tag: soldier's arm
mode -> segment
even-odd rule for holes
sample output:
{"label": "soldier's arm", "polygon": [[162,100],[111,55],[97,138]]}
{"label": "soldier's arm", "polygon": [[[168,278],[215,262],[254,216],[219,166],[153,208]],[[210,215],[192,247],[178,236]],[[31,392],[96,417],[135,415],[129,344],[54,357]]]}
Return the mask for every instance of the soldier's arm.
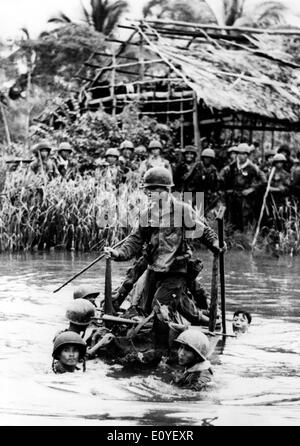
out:
{"label": "soldier's arm", "polygon": [[112,254],[116,261],[121,261],[129,260],[132,258],[139,252],[140,252],[142,248],[146,238],[146,234],[144,228],[139,227],[133,231],[129,237],[123,244],[120,249],[115,250]]}

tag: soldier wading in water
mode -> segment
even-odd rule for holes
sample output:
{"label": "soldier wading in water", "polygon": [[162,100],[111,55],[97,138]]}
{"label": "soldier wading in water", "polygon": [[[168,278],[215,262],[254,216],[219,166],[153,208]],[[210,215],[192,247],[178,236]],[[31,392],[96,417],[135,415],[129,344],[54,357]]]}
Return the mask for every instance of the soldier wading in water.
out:
{"label": "soldier wading in water", "polygon": [[106,253],[110,255],[115,261],[123,261],[131,259],[140,252],[146,246],[145,256],[148,262],[147,273],[147,278],[145,286],[145,301],[144,306],[146,313],[150,314],[152,310],[166,306],[171,313],[177,311],[182,314],[186,306],[186,299],[188,262],[191,261],[191,251],[188,245],[188,239],[197,238],[214,253],[218,253],[220,249],[217,235],[197,217],[196,213],[190,205],[175,198],[170,192],[173,185],[171,174],[168,169],[161,167],[150,168],[145,174],[143,187],[149,199],[148,209],[141,212],[138,226],[119,249],[105,248]]}

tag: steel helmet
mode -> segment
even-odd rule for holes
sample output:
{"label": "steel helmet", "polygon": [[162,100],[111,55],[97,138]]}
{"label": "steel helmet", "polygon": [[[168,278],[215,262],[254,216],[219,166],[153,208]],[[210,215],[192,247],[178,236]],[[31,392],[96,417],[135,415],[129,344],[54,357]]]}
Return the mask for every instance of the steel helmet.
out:
{"label": "steel helmet", "polygon": [[153,167],[146,171],[144,175],[143,184],[142,188],[143,187],[159,186],[162,187],[171,187],[174,185],[172,180],[172,176],[169,170],[163,167]]}
{"label": "steel helmet", "polygon": [[105,157],[109,156],[113,156],[117,158],[119,158],[120,154],[117,148],[111,148],[107,149],[107,150],[105,154]]}
{"label": "steel helmet", "polygon": [[209,352],[209,341],[206,335],[200,331],[195,329],[188,329],[181,333],[175,341],[176,342],[187,346],[197,353],[203,360],[206,360]]}
{"label": "steel helmet", "polygon": [[286,160],[285,154],[284,156],[282,153],[278,153],[276,154],[275,154],[272,161],[273,163],[278,162],[285,162]]}
{"label": "steel helmet", "polygon": [[73,293],[73,298],[76,299],[92,298],[96,298],[100,293],[101,292],[92,287],[88,286],[80,286],[76,288]]}
{"label": "steel helmet", "polygon": [[204,149],[201,154],[201,157],[215,158],[215,153],[213,149],[207,148],[208,149]]}
{"label": "steel helmet", "polygon": [[237,146],[233,146],[229,148],[227,152],[228,153],[233,153],[231,152],[238,153],[238,151]]}
{"label": "steel helmet", "polygon": [[192,146],[193,145],[189,145],[185,147],[182,152],[185,154],[186,153],[193,153],[196,157],[198,153],[196,147]]}
{"label": "steel helmet", "polygon": [[93,304],[86,299],[78,298],[72,302],[69,306],[66,311],[66,318],[74,324],[82,326],[87,326],[90,322],[93,317],[95,317],[95,308]]}
{"label": "steel helmet", "polygon": [[50,153],[52,149],[51,145],[46,141],[44,141],[39,143],[38,143],[33,146],[32,150],[33,154],[37,154],[38,152],[42,150],[46,150]]}
{"label": "steel helmet", "polygon": [[53,350],[52,355],[54,359],[59,359],[59,351],[63,346],[68,345],[74,345],[78,346],[79,350],[79,359],[83,359],[85,355],[87,346],[86,345],[85,341],[82,339],[80,335],[72,331],[66,331],[59,334],[58,334],[54,340]]}
{"label": "steel helmet", "polygon": [[275,150],[272,150],[270,149],[265,151],[265,156],[266,158],[272,156],[274,156],[276,154]]}
{"label": "steel helmet", "polygon": [[137,154],[143,154],[147,153],[147,150],[145,146],[141,145],[137,146],[134,150],[134,153]]}
{"label": "steel helmet", "polygon": [[149,144],[148,149],[150,150],[156,148],[162,149],[162,145],[160,141],[156,140],[152,140]]}
{"label": "steel helmet", "polygon": [[120,150],[122,150],[126,148],[127,149],[129,149],[134,150],[134,146],[132,142],[128,140],[126,140],[122,142],[120,146]]}
{"label": "steel helmet", "polygon": [[57,150],[58,152],[61,151],[66,151],[73,152],[73,148],[71,146],[68,142],[62,142],[59,146]]}
{"label": "steel helmet", "polygon": [[251,147],[246,143],[242,143],[237,146],[237,153],[243,153],[250,154],[251,150]]}

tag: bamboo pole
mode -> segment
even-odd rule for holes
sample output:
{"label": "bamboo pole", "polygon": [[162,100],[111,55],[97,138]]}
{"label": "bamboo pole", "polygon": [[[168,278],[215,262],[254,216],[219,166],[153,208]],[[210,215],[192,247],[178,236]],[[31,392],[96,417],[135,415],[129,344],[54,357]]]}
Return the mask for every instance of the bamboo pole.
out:
{"label": "bamboo pole", "polygon": [[252,243],[251,248],[252,246],[252,252],[254,248],[257,241],[258,236],[260,228],[260,226],[264,211],[265,210],[267,197],[270,190],[272,178],[273,178],[275,172],[275,168],[273,165],[268,181],[266,191],[263,198],[263,202],[262,205],[258,222],[256,230]]}
{"label": "bamboo pole", "polygon": [[104,310],[105,314],[110,315],[112,315],[114,311],[113,309],[112,300],[112,279],[111,260],[111,256],[107,256],[106,259],[105,281],[105,295]]}
{"label": "bamboo pole", "polygon": [[216,254],[213,258],[212,274],[211,287],[211,301],[210,305],[209,324],[209,330],[210,332],[214,332],[216,324],[217,315],[218,299],[218,254]]}
{"label": "bamboo pole", "polygon": [[[148,24],[152,23],[157,24],[172,25],[176,25],[195,28],[208,29],[223,31],[223,30],[228,31],[239,31],[245,33],[263,34],[282,35],[300,35],[300,32],[298,28],[294,30],[274,30],[262,28],[241,27],[223,26],[213,25],[201,24],[194,22],[175,21],[169,20],[156,19],[156,20],[145,20],[142,22]],[[140,22],[140,21],[132,19],[126,19],[133,23]]]}
{"label": "bamboo pole", "polygon": [[[97,257],[97,258],[84,268],[80,271],[74,275],[68,280],[65,282],[58,288],[53,291],[53,293],[55,293],[59,291],[68,284],[85,272],[98,262],[105,257],[106,253],[102,253],[101,255]],[[115,249],[117,248],[129,238],[130,234],[122,240],[115,244],[113,247]]]}

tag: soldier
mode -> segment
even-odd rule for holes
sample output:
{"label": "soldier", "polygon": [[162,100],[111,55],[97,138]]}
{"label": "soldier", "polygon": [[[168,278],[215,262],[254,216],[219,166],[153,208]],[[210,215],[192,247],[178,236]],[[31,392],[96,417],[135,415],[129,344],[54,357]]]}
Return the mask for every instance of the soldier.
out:
{"label": "soldier", "polygon": [[289,147],[288,144],[282,144],[277,151],[278,154],[282,154],[284,155],[286,159],[285,164],[285,170],[290,173],[293,166],[293,161],[290,155],[291,155],[291,152]]}
{"label": "soldier", "polygon": [[205,208],[207,210],[209,206],[211,208],[218,198],[218,194],[217,192],[219,188],[219,184],[218,173],[213,161],[215,158],[215,153],[213,149],[204,149],[201,155],[202,165],[201,180],[200,191],[204,192]]}
{"label": "soldier", "polygon": [[237,146],[233,146],[229,148],[227,152],[229,161],[229,163],[235,162],[236,160],[238,151]]}
{"label": "soldier", "polygon": [[276,153],[276,151],[271,149],[267,149],[265,153],[265,161],[260,167],[262,171],[267,175],[265,176],[269,176],[273,164],[272,163],[274,157]]}
{"label": "soldier", "polygon": [[54,160],[50,158],[50,154],[52,149],[51,145],[47,142],[42,142],[37,144],[32,148],[32,152],[36,158],[30,165],[30,169],[36,174],[41,174],[50,181],[59,174],[56,166]]}
{"label": "soldier", "polygon": [[199,185],[201,174],[201,163],[197,159],[198,154],[197,150],[194,146],[188,145],[190,146],[186,146],[182,152],[183,154],[183,160],[176,168],[174,172],[174,181],[176,190],[182,192],[200,192]]}
{"label": "soldier", "polygon": [[300,199],[300,150],[297,154],[297,158],[291,172],[291,191],[295,198],[296,197],[299,201]]}
{"label": "soldier", "polygon": [[95,176],[98,181],[104,181],[105,187],[110,189],[111,188],[115,188],[119,186],[125,179],[125,175],[123,170],[118,163],[119,155],[120,155],[118,149],[114,148],[108,148],[105,154],[105,163],[98,167],[95,172]]}
{"label": "soldier", "polygon": [[134,146],[132,142],[128,140],[126,140],[121,143],[120,148],[120,153],[119,162],[120,166],[122,166],[124,172],[127,173],[131,170],[132,166],[133,157],[134,151]]}
{"label": "soldier", "polygon": [[228,217],[233,226],[233,229],[237,229],[243,232],[248,223],[253,223],[255,217],[260,208],[260,203],[258,199],[258,193],[261,187],[266,182],[266,178],[263,172],[254,164],[248,158],[250,151],[249,144],[242,143],[237,146],[238,152],[236,161],[227,166],[221,171],[220,180],[225,193],[226,206],[228,211]]}
{"label": "soldier", "polygon": [[167,169],[172,173],[172,170],[169,161],[162,157],[161,153],[162,149],[162,145],[160,141],[156,140],[152,140],[149,144],[148,149],[150,153],[150,154],[146,160],[141,163],[140,171],[141,175],[145,175],[143,174],[149,169],[155,167],[163,167]]}
{"label": "soldier", "polygon": [[77,164],[74,159],[72,155],[74,155],[74,150],[68,142],[62,142],[59,146],[57,150],[57,154],[55,159],[57,168],[61,176],[67,179],[74,179],[77,172]]}
{"label": "soldier", "polygon": [[[191,206],[176,199],[171,195],[170,191],[173,184],[171,174],[167,169],[160,167],[148,169],[144,177],[144,188],[149,200],[149,208],[142,212],[138,228],[134,231],[119,249],[105,248],[105,251],[118,261],[128,260],[141,251],[142,247],[146,244],[146,256],[148,264],[148,273],[146,290],[147,294],[145,301],[145,311],[147,315],[157,306],[165,305],[174,311],[190,313],[187,308],[181,309],[182,297],[186,293],[187,281],[187,266],[190,250],[187,241],[188,237],[198,238],[214,253],[220,252],[217,235],[197,217]],[[187,233],[188,228],[193,230]],[[194,313],[192,319],[196,319]]]}

